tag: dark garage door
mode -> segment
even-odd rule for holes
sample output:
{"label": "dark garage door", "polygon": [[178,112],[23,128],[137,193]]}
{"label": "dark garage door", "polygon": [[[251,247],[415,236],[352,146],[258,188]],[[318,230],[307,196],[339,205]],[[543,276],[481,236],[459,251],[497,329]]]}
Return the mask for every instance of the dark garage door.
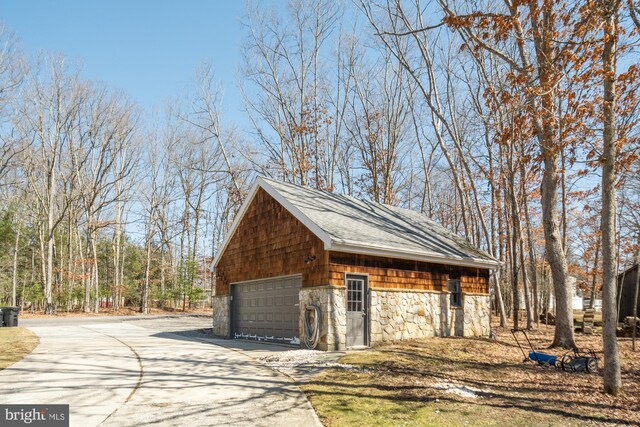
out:
{"label": "dark garage door", "polygon": [[232,318],[233,336],[257,339],[270,339],[283,341],[283,338],[291,339],[299,336],[299,291],[301,287],[301,276],[280,277],[236,284],[232,284]]}

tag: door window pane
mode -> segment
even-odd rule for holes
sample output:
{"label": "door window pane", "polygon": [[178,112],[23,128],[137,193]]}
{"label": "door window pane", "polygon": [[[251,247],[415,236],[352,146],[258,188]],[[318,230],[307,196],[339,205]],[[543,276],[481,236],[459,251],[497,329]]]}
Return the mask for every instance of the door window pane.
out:
{"label": "door window pane", "polygon": [[348,279],[347,282],[347,311],[354,312],[359,312],[363,311],[364,291],[364,281],[360,280],[356,280]]}

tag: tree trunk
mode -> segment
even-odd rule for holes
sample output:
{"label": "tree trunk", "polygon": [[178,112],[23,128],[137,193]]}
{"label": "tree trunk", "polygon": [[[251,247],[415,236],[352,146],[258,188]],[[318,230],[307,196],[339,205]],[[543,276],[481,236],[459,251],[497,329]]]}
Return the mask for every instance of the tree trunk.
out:
{"label": "tree trunk", "polygon": [[166,278],[165,273],[165,251],[164,244],[161,244],[160,249],[160,293],[161,297],[160,304],[161,308],[165,307],[166,298],[165,291],[165,282]]}
{"label": "tree trunk", "polygon": [[78,247],[78,252],[80,256],[81,264],[81,271],[82,281],[84,285],[85,291],[83,307],[83,311],[86,313],[90,313],[90,290],[91,292],[90,284],[86,272],[86,262],[87,258],[82,243],[82,239],[80,235],[80,230],[77,231]]}
{"label": "tree trunk", "polygon": [[524,294],[525,304],[527,319],[527,329],[529,330],[533,329],[533,312],[531,308],[531,303],[527,271],[526,270],[524,254],[524,248],[521,230],[520,226],[518,230],[520,236],[519,237],[520,261],[522,271],[522,275]]}
{"label": "tree trunk", "polygon": [[17,303],[17,280],[18,262],[19,244],[21,232],[22,225],[22,221],[19,221],[18,224],[15,241],[13,255],[12,283],[12,290],[11,305],[16,307]]}
{"label": "tree trunk", "polygon": [[[500,190],[493,187],[493,197],[492,206],[496,207],[497,213],[495,216],[497,228],[497,236],[503,236],[503,220],[501,204]],[[504,298],[501,291],[498,275],[503,268],[499,267],[496,277],[496,287],[497,295],[501,295],[498,303],[498,307],[500,311],[500,326],[505,327],[507,322],[507,314],[505,309]],[[504,254],[503,239],[499,238],[496,243],[493,244],[496,258],[502,259]],[[495,233],[493,233],[493,239],[495,239]]]}
{"label": "tree trunk", "polygon": [[69,209],[67,226],[68,226],[67,246],[68,268],[68,280],[67,284],[68,288],[68,293],[69,297],[67,303],[67,312],[70,312],[72,308],[74,302],[72,296],[73,295],[72,290],[74,286],[75,282],[75,270],[73,252],[73,237],[74,235],[72,230],[73,224],[72,218],[73,216],[73,209]]}
{"label": "tree trunk", "polygon": [[[146,257],[145,276],[142,289],[141,296],[141,303],[140,312],[147,315],[149,311],[148,302],[149,289],[150,275],[151,249],[151,238],[148,234],[146,241]],[[147,225],[150,229],[151,224]]]}
{"label": "tree trunk", "polygon": [[590,304],[588,308],[593,309],[595,305],[596,289],[597,285],[598,269],[597,271],[599,260],[601,240],[601,230],[598,230],[599,234],[597,238],[596,245],[596,249],[594,258],[594,262],[592,278],[592,284],[590,292]]}
{"label": "tree trunk", "polygon": [[521,162],[522,190],[522,203],[524,210],[525,227],[526,231],[529,256],[529,263],[531,267],[531,278],[533,299],[533,315],[536,325],[539,325],[540,316],[539,309],[538,271],[537,264],[537,259],[533,243],[529,207],[529,202],[526,184],[526,171],[524,162]]}
{"label": "tree trunk", "polygon": [[121,308],[124,304],[124,298],[122,294],[122,290],[124,289],[124,281],[125,273],[124,275],[125,265],[125,259],[127,251],[126,250],[126,245],[122,245],[121,249],[120,268],[119,275],[119,279],[120,287],[118,293],[119,301],[118,303]]}
{"label": "tree trunk", "polygon": [[[529,221],[527,221],[527,236],[529,251],[529,255],[530,259],[529,262],[531,266],[532,290],[533,314],[534,319],[536,325],[539,325],[540,317],[540,308],[539,299],[540,301],[538,282],[538,273],[537,258],[535,255],[533,247],[533,243]],[[525,216],[529,215],[526,208],[526,200],[525,202]]]}
{"label": "tree trunk", "polygon": [[[565,149],[563,145],[560,150],[561,156],[561,171],[562,169],[561,178],[561,195],[562,217],[562,246],[565,252],[565,257],[567,250],[568,245],[567,220],[567,206],[566,163],[566,158]],[[557,133],[561,136],[561,130]],[[559,124],[563,121],[558,120]]]}
{"label": "tree trunk", "polygon": [[513,321],[513,326],[515,329],[519,328],[519,319],[520,305],[518,283],[517,246],[517,234],[514,225],[514,220],[515,216],[513,199],[510,197],[511,219],[511,227],[507,227],[507,234],[506,238],[509,243],[509,252],[510,268],[512,289]]}
{"label": "tree trunk", "polygon": [[[541,188],[542,219],[545,242],[546,257],[550,267],[556,302],[556,321],[554,339],[552,347],[576,348],[573,325],[573,313],[568,284],[568,267],[560,227],[561,220],[558,209],[558,193],[560,189],[560,174],[558,168],[559,154],[562,150],[562,145],[557,136],[558,129],[556,112],[557,108],[557,72],[556,65],[553,61],[557,54],[557,41],[553,39],[556,21],[553,8],[548,6],[538,9],[537,3],[530,3],[533,34],[537,63],[535,67],[537,72],[541,95],[538,100],[533,91],[527,97],[527,101],[533,113],[533,124],[541,152],[544,166]],[[519,21],[515,21],[518,35],[518,48],[525,67],[525,75],[533,81],[529,59],[526,53],[525,39]],[[517,6],[511,5],[512,14],[516,12]]]}
{"label": "tree trunk", "polygon": [[48,217],[48,226],[46,234],[47,238],[47,251],[46,266],[45,289],[45,314],[53,314],[52,288],[53,276],[53,263],[54,241],[54,237],[51,228],[53,225],[53,216],[50,210]]}
{"label": "tree trunk", "polygon": [[[46,237],[46,266],[44,269],[44,280],[45,314],[53,314],[52,288],[53,276],[53,262],[54,240],[53,230],[52,229],[54,225],[53,203],[53,199],[55,196],[55,185],[50,183],[49,200],[51,200],[47,215],[47,226],[44,234]],[[55,179],[54,175],[49,177],[52,181]]]}
{"label": "tree trunk", "polygon": [[96,231],[92,229],[91,236],[92,264],[93,264],[92,271],[93,269],[92,280],[94,285],[95,295],[94,312],[97,313],[99,312],[100,302],[101,301],[99,289],[99,282],[98,259],[97,247],[96,236]]}
{"label": "tree trunk", "polygon": [[553,281],[556,309],[556,326],[552,347],[576,348],[573,325],[573,314],[571,297],[568,286],[568,269],[563,247],[561,234],[559,228],[558,207],[558,191],[559,177],[557,161],[557,155],[550,151],[546,151],[544,160],[545,166],[541,185],[543,220],[543,226],[545,238],[546,257],[549,264]]}
{"label": "tree trunk", "polygon": [[[637,237],[637,244],[635,254],[635,262],[637,266],[636,273],[635,289],[633,303],[633,309],[632,314],[634,318],[633,322],[632,337],[632,349],[635,353],[636,349],[637,324],[638,312],[638,299],[640,288],[640,230]],[[621,283],[624,284],[624,276]],[[616,318],[619,316],[616,312]]]}
{"label": "tree trunk", "polygon": [[494,286],[497,306],[500,319],[500,327],[506,327],[507,320],[506,317],[506,313],[504,305],[504,300],[502,295],[502,291],[500,285],[500,269],[497,269],[495,273],[492,277],[492,279]]}
{"label": "tree trunk", "polygon": [[114,309],[117,310],[120,308],[120,265],[121,233],[121,218],[120,197],[116,201],[116,217],[114,227],[113,250],[113,261],[115,273],[113,279]]}
{"label": "tree trunk", "polygon": [[616,333],[617,324],[616,311],[616,235],[615,220],[617,204],[616,199],[616,127],[616,71],[618,28],[618,2],[614,0],[603,0],[604,36],[603,47],[604,95],[603,111],[604,121],[602,165],[602,248],[603,282],[603,345],[605,366],[604,367],[604,392],[615,396],[621,393],[622,389],[619,354]]}

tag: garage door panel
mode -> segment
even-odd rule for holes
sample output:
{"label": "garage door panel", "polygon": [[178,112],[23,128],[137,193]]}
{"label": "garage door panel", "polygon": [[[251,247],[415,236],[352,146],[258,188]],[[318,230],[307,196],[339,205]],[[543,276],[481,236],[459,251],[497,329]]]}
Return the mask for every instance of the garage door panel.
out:
{"label": "garage door panel", "polygon": [[246,283],[232,284],[233,306],[233,331],[236,335],[249,336],[283,338],[291,338],[299,336],[299,293],[302,279],[301,275],[292,277],[268,279]]}

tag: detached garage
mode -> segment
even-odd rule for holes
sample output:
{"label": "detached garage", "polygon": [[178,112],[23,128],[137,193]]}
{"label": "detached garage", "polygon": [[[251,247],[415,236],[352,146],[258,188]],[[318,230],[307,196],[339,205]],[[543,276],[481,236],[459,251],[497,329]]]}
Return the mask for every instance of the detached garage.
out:
{"label": "detached garage", "polygon": [[[489,312],[489,272],[497,267],[497,260],[417,212],[262,178],[257,178],[228,233],[214,262],[216,282],[213,316],[213,332],[220,337],[264,340],[296,344],[310,340],[318,349],[331,350],[370,345],[376,342],[441,335],[488,336],[490,331]],[[315,339],[305,336],[304,318],[309,332]]]}

